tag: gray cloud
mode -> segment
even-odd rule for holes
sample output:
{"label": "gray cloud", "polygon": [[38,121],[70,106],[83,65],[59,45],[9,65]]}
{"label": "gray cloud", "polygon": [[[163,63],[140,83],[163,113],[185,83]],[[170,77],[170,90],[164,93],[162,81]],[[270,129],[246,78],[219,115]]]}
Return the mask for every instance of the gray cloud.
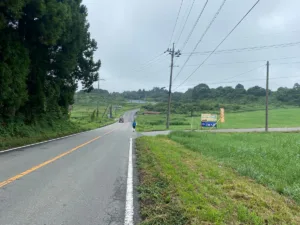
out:
{"label": "gray cloud", "polygon": [[[144,89],[150,89],[154,86],[168,86],[170,57],[164,55],[156,62],[147,67],[143,67],[144,63],[165,51],[168,47],[181,0],[100,0],[83,0],[89,11],[88,19],[91,25],[90,30],[93,37],[98,43],[99,48],[95,56],[102,60],[101,77],[107,80],[101,82],[101,87],[110,91],[118,91]],[[296,77],[299,73],[300,64],[277,64],[284,62],[300,62],[300,45],[291,47],[266,49],[259,51],[250,51],[221,54],[215,54],[182,86],[177,90],[184,91],[200,82],[211,83],[212,87],[228,85],[236,85],[236,83],[223,83],[227,81],[239,81],[254,80],[246,82],[240,82],[247,87],[255,85],[264,85],[265,71],[264,67],[229,80],[226,79],[258,67],[265,64],[265,62],[252,62],[241,64],[219,64],[226,62],[235,62],[271,59],[270,77],[291,77],[283,79],[270,79],[270,89],[275,89],[281,86],[291,86],[300,80]],[[223,44],[220,49],[238,48],[294,42],[300,41],[300,29],[297,30],[300,19],[298,11],[300,2],[293,0],[263,0],[257,6],[227,40]],[[255,0],[228,0],[212,27],[198,47],[197,51],[208,51],[213,49],[249,9],[254,4]],[[191,52],[223,0],[210,0],[207,7],[183,53]],[[205,0],[196,0],[193,10],[177,47],[181,47],[202,7]],[[176,41],[184,21],[183,16],[193,0],[184,0],[182,11],[174,37]],[[182,82],[196,67],[186,66],[175,82],[174,87]],[[189,60],[188,65],[200,64],[206,56],[196,55]],[[182,66],[187,56],[183,55],[177,60],[176,65]],[[271,60],[277,58],[298,57],[294,59]],[[175,68],[175,76],[181,68]]]}

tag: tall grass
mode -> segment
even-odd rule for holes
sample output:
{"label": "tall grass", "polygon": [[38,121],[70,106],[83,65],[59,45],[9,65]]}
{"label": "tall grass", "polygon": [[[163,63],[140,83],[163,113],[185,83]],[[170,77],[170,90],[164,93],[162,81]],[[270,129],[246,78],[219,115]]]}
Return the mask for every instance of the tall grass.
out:
{"label": "tall grass", "polygon": [[137,148],[137,158],[140,177],[139,192],[141,210],[142,224],[162,224],[166,225],[183,224],[251,224],[259,225],[300,224],[300,206],[288,198],[254,182],[249,178],[240,176],[230,168],[224,166],[216,161],[202,155],[197,151],[193,151],[165,137],[143,137],[136,140]]}
{"label": "tall grass", "polygon": [[242,175],[250,177],[262,184],[266,185],[280,193],[289,196],[300,204],[300,134],[296,133],[233,133],[229,134],[201,133],[173,132],[169,137],[173,140],[180,143],[189,148],[206,156],[212,157],[220,162],[233,168]]}

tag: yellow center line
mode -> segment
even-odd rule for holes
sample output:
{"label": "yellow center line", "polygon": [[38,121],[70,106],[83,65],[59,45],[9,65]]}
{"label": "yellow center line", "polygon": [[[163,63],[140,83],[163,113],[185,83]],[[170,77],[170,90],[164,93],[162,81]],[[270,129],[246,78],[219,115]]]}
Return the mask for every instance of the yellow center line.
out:
{"label": "yellow center line", "polygon": [[29,174],[55,161],[81,148],[97,140],[104,136],[109,134],[113,132],[118,129],[114,129],[106,133],[102,136],[99,136],[93,139],[75,147],[70,150],[59,155],[38,165],[35,166],[21,173],[6,180],[2,182],[0,182],[0,188],[1,188],[23,177],[24,176]]}

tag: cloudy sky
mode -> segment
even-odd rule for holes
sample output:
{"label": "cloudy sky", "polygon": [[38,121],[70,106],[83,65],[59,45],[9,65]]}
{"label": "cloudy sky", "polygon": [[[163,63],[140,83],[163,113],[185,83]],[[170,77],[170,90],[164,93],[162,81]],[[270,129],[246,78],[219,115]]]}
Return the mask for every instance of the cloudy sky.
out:
{"label": "cloudy sky", "polygon": [[[174,71],[175,82],[172,90],[183,91],[200,83],[207,83],[210,87],[225,86],[234,86],[238,83],[242,83],[246,88],[255,85],[265,86],[266,60],[270,60],[270,88],[274,90],[281,86],[292,87],[295,82],[300,82],[300,16],[299,12],[300,0],[261,0],[255,8],[219,48],[219,50],[246,48],[275,45],[258,50],[231,51],[227,53],[215,53],[184,83],[182,82],[207,58],[208,54],[193,54],[183,68],[183,65],[193,50],[220,6],[224,0],[209,0],[203,14],[185,48],[182,48],[206,0],[196,0],[185,27],[183,26],[186,19],[193,0],[184,0],[172,41],[176,42],[176,48],[182,51],[181,57],[176,60]],[[103,62],[100,71],[100,77],[106,80],[101,82],[101,88],[106,89],[111,92],[116,91],[147,89],[154,87],[167,87],[169,82],[170,56],[162,53],[170,46],[170,41],[182,0],[83,0],[83,4],[87,5],[89,13],[90,31],[93,37],[98,43],[98,50],[95,57]],[[252,6],[257,0],[227,0],[218,16],[198,46],[195,52],[203,52],[213,50]]]}

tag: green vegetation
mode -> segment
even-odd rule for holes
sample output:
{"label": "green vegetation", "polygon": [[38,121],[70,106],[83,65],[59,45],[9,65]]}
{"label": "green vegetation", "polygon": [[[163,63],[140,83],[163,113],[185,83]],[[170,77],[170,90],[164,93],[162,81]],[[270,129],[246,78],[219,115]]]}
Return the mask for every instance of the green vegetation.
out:
{"label": "green vegetation", "polygon": [[[242,84],[237,84],[234,88],[230,86],[222,86],[215,88],[210,88],[207,84],[201,83],[183,93],[181,92],[176,92],[172,94],[172,99],[173,105],[172,110],[176,113],[188,113],[185,111],[202,110],[217,110],[221,107],[225,107],[227,111],[230,110],[250,109],[254,106],[262,107],[265,100],[266,91],[263,87],[256,86],[245,89]],[[278,90],[269,91],[269,104],[277,107],[284,105],[300,106],[300,85],[296,82],[292,88],[278,88]],[[148,101],[161,102],[166,103],[168,98],[168,91],[163,88],[154,87],[153,89],[148,91],[144,90],[125,92],[121,95],[128,99],[147,99]],[[160,109],[166,111],[167,108],[165,103],[165,107]],[[154,105],[148,105],[149,109]]]}
{"label": "green vegetation", "polygon": [[[256,111],[233,113],[234,112],[226,113],[225,111],[225,123],[219,123],[217,127],[222,129],[233,128],[261,128],[265,126],[265,111]],[[274,109],[269,111],[269,127],[300,127],[300,117],[299,119],[300,108],[283,108],[281,109]],[[187,114],[173,114],[171,117],[171,121],[170,130],[188,130],[192,129],[194,130],[199,129],[200,121],[200,112],[197,112],[197,116],[191,117]],[[165,130],[166,117],[164,114],[158,115],[142,115],[141,111],[137,119],[138,125],[138,131]],[[203,111],[203,113],[207,113],[207,111]]]}
{"label": "green vegetation", "polygon": [[[98,76],[97,72],[100,66],[100,61],[95,61],[93,55],[97,48],[97,43],[91,37],[87,20],[87,9],[80,1],[34,0],[20,0],[16,1],[1,1],[0,6],[0,107],[0,124],[7,124],[24,123],[30,126],[41,122],[47,118],[57,118],[58,121],[65,120],[68,113],[69,106],[73,104],[74,100],[73,98],[78,82],[82,82],[83,89],[88,91],[92,89],[93,83],[97,80]],[[0,133],[0,137],[4,134]]]}
{"label": "green vegetation", "polygon": [[[141,208],[142,224],[196,224],[277,224],[300,224],[300,207],[290,199],[275,192],[262,185],[258,184],[247,178],[238,175],[224,164],[219,162],[211,158],[208,148],[202,154],[201,147],[205,147],[200,139],[205,138],[199,134],[174,133],[171,137],[172,139],[184,142],[187,140],[191,143],[192,147],[198,150],[193,151],[171,140],[167,137],[142,137],[137,140],[137,150],[138,164],[140,175],[140,184],[139,188],[141,204]],[[230,139],[225,142],[217,141],[218,145],[214,145],[216,137],[211,134],[209,141],[205,142],[215,156],[219,150],[221,155],[226,155],[222,149],[217,147],[223,144],[230,143]],[[260,157],[258,155],[253,161],[253,154],[250,155],[248,164]],[[243,165],[244,161],[239,164]],[[298,174],[294,173],[291,176]]]}
{"label": "green vegetation", "polygon": [[114,107],[112,109],[112,114],[113,118],[108,118],[109,110],[110,105],[100,105],[99,108],[99,114],[97,118],[97,108],[96,106],[91,104],[85,105],[74,105],[72,113],[70,118],[72,122],[85,129],[94,129],[99,127],[102,126],[110,124],[114,122],[122,115],[127,111],[139,108],[136,104],[128,104],[130,103],[125,104],[123,103],[118,109]]}
{"label": "green vegetation", "polygon": [[239,174],[253,178],[258,182],[267,186],[281,194],[288,196],[296,201],[300,204],[300,167],[299,160],[300,158],[299,133],[233,133],[223,134],[188,132],[175,132],[170,135],[171,139],[204,156],[217,161],[223,165],[229,166],[235,169]]}
{"label": "green vegetation", "polygon": [[48,119],[40,120],[38,123],[29,125],[20,122],[16,123],[11,123],[3,125],[0,130],[1,134],[0,141],[0,150],[7,149],[13,147],[21,146],[38,142],[55,138],[60,137],[87,130],[67,120],[53,120],[50,116]]}
{"label": "green vegetation", "polygon": [[64,120],[50,116],[37,120],[34,124],[26,124],[21,121],[18,121],[14,123],[3,123],[0,127],[0,151],[8,148],[20,146],[33,143],[51,139],[68,135],[101,127],[114,123],[119,116],[124,114],[128,110],[136,109],[138,107],[134,104],[123,104],[122,108],[113,111],[113,118],[107,118],[108,110],[102,119],[103,112],[109,107],[105,106],[99,106],[99,115],[97,118],[96,111],[96,105],[74,105],[72,112],[70,115],[70,119],[67,118]]}

